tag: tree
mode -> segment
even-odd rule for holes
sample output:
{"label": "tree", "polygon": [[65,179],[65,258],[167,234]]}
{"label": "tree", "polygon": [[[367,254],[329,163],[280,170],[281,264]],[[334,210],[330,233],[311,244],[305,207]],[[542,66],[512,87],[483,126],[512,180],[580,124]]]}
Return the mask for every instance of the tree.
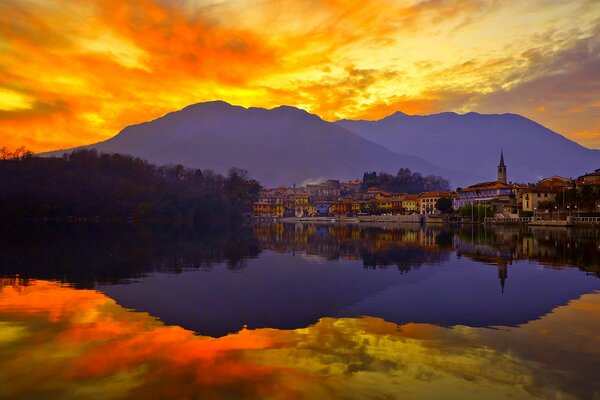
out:
{"label": "tree", "polygon": [[419,193],[430,191],[448,191],[450,188],[449,182],[441,177],[431,175],[423,176],[417,172],[413,172],[407,168],[400,168],[395,176],[384,172],[377,173],[373,172],[370,173],[366,172],[363,175],[362,190],[367,190],[372,187],[378,187],[384,190],[392,192]]}
{"label": "tree", "polygon": [[544,201],[539,201],[537,204],[537,209],[542,210],[551,210],[554,208],[555,204],[555,202],[551,200],[542,200]]}
{"label": "tree", "polygon": [[453,202],[451,198],[443,197],[444,198],[440,198],[436,201],[435,208],[438,210],[442,213],[450,213],[452,209],[452,206]]}
{"label": "tree", "polygon": [[249,210],[261,187],[255,180],[249,179],[247,171],[236,169],[231,170],[227,178],[210,171],[190,170],[180,165],[158,167],[138,158],[117,154],[99,154],[93,150],[81,150],[72,152],[60,158],[42,158],[29,156],[26,149],[22,148],[17,152],[20,157],[0,162],[0,181],[11,190],[0,191],[0,220],[55,218],[71,217],[75,218],[100,217],[108,219],[140,218],[163,222],[195,222],[203,224],[220,223],[231,220]]}
{"label": "tree", "polygon": [[493,207],[488,205],[479,204],[473,205],[468,204],[458,209],[459,215],[469,219],[473,218],[474,221],[483,222],[485,217],[493,217],[494,215]]}
{"label": "tree", "polygon": [[9,151],[6,146],[4,146],[0,148],[0,159],[5,160],[9,158],[11,153]]}

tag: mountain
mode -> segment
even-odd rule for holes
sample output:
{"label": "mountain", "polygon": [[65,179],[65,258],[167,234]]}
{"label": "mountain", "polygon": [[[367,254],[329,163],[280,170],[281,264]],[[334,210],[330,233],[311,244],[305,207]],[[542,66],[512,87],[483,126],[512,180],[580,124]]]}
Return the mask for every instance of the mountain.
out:
{"label": "mountain", "polygon": [[[269,110],[260,108],[244,108],[219,101],[195,104],[152,121],[126,127],[118,134],[109,140],[84,147],[106,152],[130,154],[160,165],[175,163],[194,168],[211,169],[222,174],[233,166],[246,169],[265,186],[300,184],[322,178],[349,179],[361,178],[364,171],[383,171],[394,173],[403,166],[422,173],[439,175],[451,180],[453,184],[467,180],[470,176],[436,166],[418,157],[398,154],[358,136],[343,127],[296,108],[284,106]],[[66,151],[57,151],[49,155],[59,155]]]}
{"label": "mountain", "polygon": [[410,116],[399,112],[377,121],[349,120],[339,120],[337,124],[373,142],[392,150],[424,158],[446,168],[461,171],[475,171],[486,180],[495,180],[500,151],[504,151],[505,161],[508,167],[508,177],[509,181],[534,182],[541,178],[556,175],[575,177],[600,167],[600,151],[586,148],[524,117],[513,114],[486,114],[470,113],[462,115],[454,113],[445,113],[422,116],[418,115]]}

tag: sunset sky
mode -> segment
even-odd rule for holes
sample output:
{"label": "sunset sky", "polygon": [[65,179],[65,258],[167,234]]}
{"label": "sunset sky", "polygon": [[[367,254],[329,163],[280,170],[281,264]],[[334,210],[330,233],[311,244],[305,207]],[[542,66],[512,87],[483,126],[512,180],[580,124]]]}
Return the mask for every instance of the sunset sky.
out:
{"label": "sunset sky", "polygon": [[377,119],[399,110],[409,114],[429,114],[443,111],[522,114],[588,147],[600,148],[600,8],[597,0],[487,0],[475,1],[413,0],[395,1],[367,0],[142,0],[134,1],[112,0],[1,0],[0,11],[0,144],[12,148],[23,145],[37,152],[101,141],[114,135],[126,125],[142,122],[197,102],[219,99],[243,106],[273,107],[284,104],[300,107],[331,121],[341,118]]}

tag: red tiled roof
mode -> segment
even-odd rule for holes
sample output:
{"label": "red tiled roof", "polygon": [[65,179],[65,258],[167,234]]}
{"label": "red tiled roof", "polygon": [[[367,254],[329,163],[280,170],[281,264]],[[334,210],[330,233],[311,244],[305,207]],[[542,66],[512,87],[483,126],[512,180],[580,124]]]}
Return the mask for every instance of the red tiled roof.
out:
{"label": "red tiled roof", "polygon": [[510,188],[514,188],[514,186],[498,181],[490,181],[488,182],[483,182],[472,185],[466,188],[462,189],[462,191],[475,191],[480,190],[497,189]]}

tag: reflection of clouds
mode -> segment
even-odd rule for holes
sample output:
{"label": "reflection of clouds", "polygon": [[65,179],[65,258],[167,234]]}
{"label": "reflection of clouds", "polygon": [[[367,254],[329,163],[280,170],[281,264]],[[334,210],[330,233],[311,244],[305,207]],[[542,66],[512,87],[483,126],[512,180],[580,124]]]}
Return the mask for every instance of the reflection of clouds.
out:
{"label": "reflection of clouds", "polygon": [[346,319],[325,318],[310,327],[289,331],[270,329],[246,330],[216,339],[199,336],[178,327],[165,325],[148,315],[124,309],[97,291],[71,289],[54,283],[37,281],[25,288],[5,286],[0,294],[0,369],[0,397],[56,397],[153,398],[159,397],[180,398],[201,395],[205,398],[392,398],[400,394],[412,398],[436,398],[477,394],[477,398],[592,398],[600,389],[594,375],[600,362],[600,348],[596,334],[600,325],[600,294],[588,294],[540,319],[517,328],[485,329],[458,326],[450,329],[426,324],[395,325],[376,318]]}

